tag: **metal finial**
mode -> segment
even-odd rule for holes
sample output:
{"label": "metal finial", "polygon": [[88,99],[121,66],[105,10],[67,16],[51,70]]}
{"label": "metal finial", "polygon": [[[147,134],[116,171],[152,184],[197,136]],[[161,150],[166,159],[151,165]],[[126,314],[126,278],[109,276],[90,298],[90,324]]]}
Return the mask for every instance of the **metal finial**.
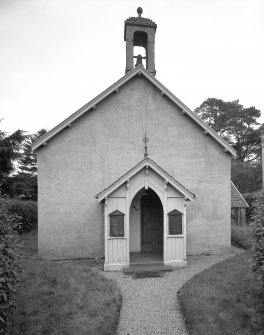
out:
{"label": "metal finial", "polygon": [[149,141],[147,137],[146,136],[146,130],[145,132],[145,136],[143,140],[143,141],[145,144],[144,148],[145,150],[144,154],[144,158],[148,157],[148,151],[147,142]]}
{"label": "metal finial", "polygon": [[138,7],[137,10],[138,16],[141,17],[141,16],[143,12],[143,11],[142,7]]}

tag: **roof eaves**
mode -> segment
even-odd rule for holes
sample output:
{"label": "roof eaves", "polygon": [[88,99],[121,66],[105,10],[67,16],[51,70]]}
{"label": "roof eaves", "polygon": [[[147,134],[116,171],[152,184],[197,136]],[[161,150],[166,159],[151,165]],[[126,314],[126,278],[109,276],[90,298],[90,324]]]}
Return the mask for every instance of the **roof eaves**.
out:
{"label": "roof eaves", "polygon": [[100,102],[109,95],[114,92],[120,87],[132,78],[137,74],[142,74],[165,94],[178,106],[189,116],[205,130],[205,132],[209,134],[231,154],[236,158],[236,151],[224,140],[210,127],[202,120],[180,100],[161,83],[152,75],[141,65],[140,65],[133,69],[120,79],[96,97],[63,121],[40,138],[32,145],[32,149],[35,150],[45,143],[51,138],[68,126],[78,118],[82,115],[96,106]]}
{"label": "roof eaves", "polygon": [[190,109],[179,99],[160,82],[153,76],[150,74],[143,68],[142,74],[144,74],[154,85],[159,87],[163,93],[163,95],[165,94],[166,95],[178,106],[189,116],[205,130],[205,132],[209,134],[220,144],[225,147],[226,150],[235,157],[237,157],[236,150],[232,147],[220,136],[210,127],[202,120]]}
{"label": "roof eaves", "polygon": [[140,65],[129,72],[93,99],[67,118],[37,140],[33,143],[32,147],[33,151],[37,149],[62,130],[68,126],[77,119],[88,111],[95,107],[96,105],[109,95],[114,92],[139,72],[141,72],[145,68],[141,65]]}

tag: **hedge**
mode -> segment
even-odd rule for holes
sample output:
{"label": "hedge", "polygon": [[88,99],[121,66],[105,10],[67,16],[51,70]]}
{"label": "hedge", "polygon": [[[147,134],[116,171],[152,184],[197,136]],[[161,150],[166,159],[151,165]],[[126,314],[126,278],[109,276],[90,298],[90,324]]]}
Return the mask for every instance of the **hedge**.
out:
{"label": "hedge", "polygon": [[253,234],[253,245],[254,249],[253,258],[253,270],[256,274],[257,279],[262,287],[264,293],[264,190],[257,195],[252,205],[253,209],[251,219],[251,226]]}
{"label": "hedge", "polygon": [[18,224],[18,219],[15,215],[11,215],[9,211],[10,209],[10,202],[6,201],[1,201],[0,204],[0,334],[5,334],[8,322],[8,318],[10,314],[16,305],[16,298],[14,286],[18,279],[18,273],[20,270],[20,259],[19,246],[17,236],[17,232],[12,228]]}
{"label": "hedge", "polygon": [[10,214],[15,215],[21,218],[20,220],[20,224],[16,227],[17,232],[20,233],[25,233],[37,228],[37,202],[31,201],[13,200],[13,198],[10,202]]}
{"label": "hedge", "polygon": [[247,222],[250,222],[252,213],[253,211],[253,203],[258,195],[258,194],[262,192],[260,190],[249,193],[244,193],[243,196],[249,206],[250,207],[246,209],[246,218]]}

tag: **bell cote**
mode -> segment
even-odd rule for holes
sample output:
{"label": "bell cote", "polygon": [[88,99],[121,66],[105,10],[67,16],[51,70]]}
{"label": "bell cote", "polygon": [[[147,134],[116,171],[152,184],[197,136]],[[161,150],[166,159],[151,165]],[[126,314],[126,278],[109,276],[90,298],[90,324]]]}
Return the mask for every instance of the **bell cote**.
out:
{"label": "bell cote", "polygon": [[151,74],[155,76],[156,72],[155,67],[155,36],[157,24],[150,19],[141,17],[143,11],[141,7],[137,8],[138,17],[132,17],[128,18],[125,22],[124,33],[124,39],[126,43],[126,73],[130,71],[135,67],[140,64],[144,66]]}

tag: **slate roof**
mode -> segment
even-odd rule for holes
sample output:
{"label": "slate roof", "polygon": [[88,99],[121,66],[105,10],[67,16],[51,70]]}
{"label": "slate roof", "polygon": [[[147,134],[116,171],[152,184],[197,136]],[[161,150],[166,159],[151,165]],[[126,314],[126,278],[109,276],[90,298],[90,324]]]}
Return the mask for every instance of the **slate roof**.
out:
{"label": "slate roof", "polygon": [[95,109],[97,105],[111,94],[120,90],[124,84],[125,84],[134,77],[137,76],[143,77],[153,84],[157,89],[159,89],[163,97],[167,98],[173,102],[180,109],[182,113],[188,117],[198,125],[201,129],[205,135],[210,136],[223,147],[225,151],[236,157],[236,152],[234,148],[230,146],[227,142],[202,120],[190,109],[180,100],[162,84],[148,71],[141,65],[138,65],[137,67],[130,71],[124,76],[115,83],[81,108],[59,124],[33,143],[32,148],[34,150],[38,149],[41,145],[46,145],[47,141],[54,137],[64,129],[71,126],[72,121],[73,122],[84,114],[90,111]]}
{"label": "slate roof", "polygon": [[249,206],[241,194],[238,190],[233,183],[232,181],[231,183],[231,208],[248,208]]}

